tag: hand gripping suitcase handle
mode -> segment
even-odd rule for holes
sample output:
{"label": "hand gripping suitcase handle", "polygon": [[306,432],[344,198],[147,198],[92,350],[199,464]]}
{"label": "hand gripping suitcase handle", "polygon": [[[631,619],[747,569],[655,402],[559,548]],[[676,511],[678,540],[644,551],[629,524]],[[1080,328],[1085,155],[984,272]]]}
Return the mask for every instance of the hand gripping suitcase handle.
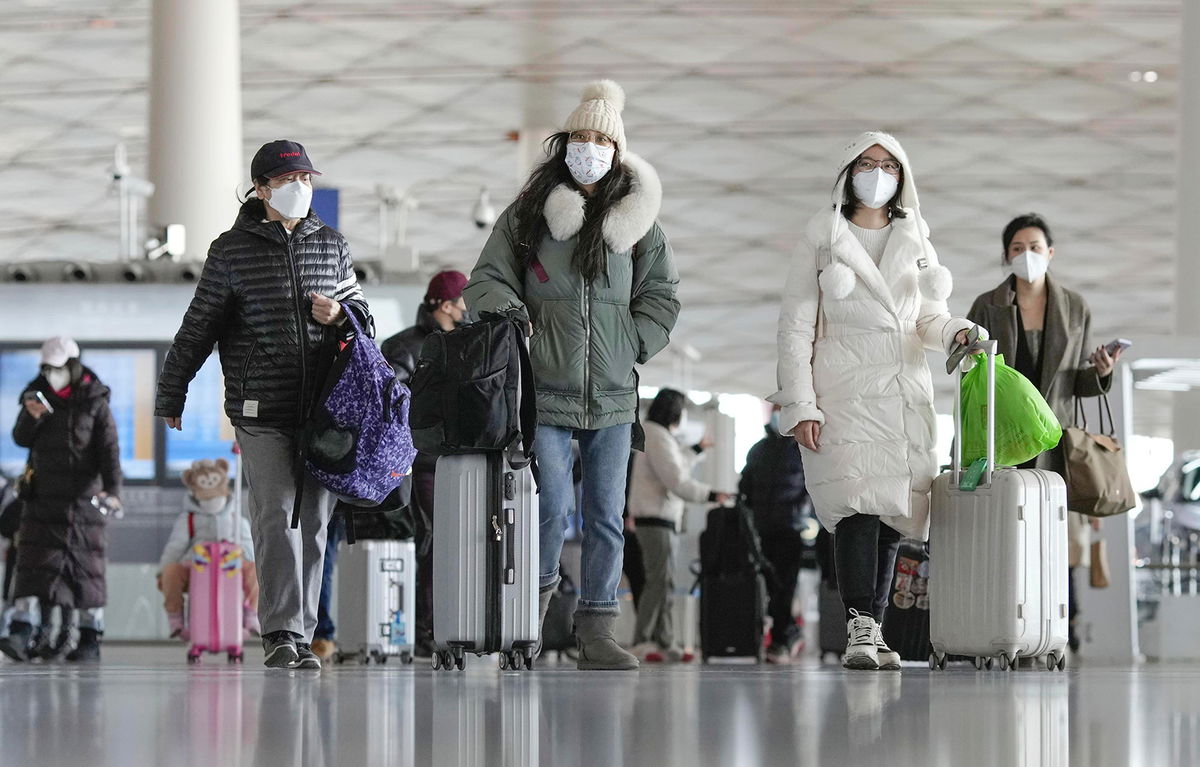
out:
{"label": "hand gripping suitcase handle", "polygon": [[987,371],[986,446],[986,463],[984,485],[989,487],[992,483],[995,461],[995,360],[998,349],[998,341],[982,339],[977,325],[967,334],[972,340],[963,350],[959,364],[955,365],[956,379],[954,413],[954,447],[952,459],[952,465],[955,487],[961,482],[963,441],[962,434],[962,385],[964,361],[970,359],[970,351],[981,350],[986,357]]}

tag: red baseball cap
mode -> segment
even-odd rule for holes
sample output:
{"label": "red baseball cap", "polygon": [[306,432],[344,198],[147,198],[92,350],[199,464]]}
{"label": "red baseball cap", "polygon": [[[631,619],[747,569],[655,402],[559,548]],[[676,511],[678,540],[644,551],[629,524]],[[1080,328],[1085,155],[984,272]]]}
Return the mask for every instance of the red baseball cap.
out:
{"label": "red baseball cap", "polygon": [[443,301],[453,301],[462,296],[464,289],[468,282],[467,276],[461,272],[454,270],[447,270],[438,273],[430,280],[425,297],[426,302],[439,303]]}

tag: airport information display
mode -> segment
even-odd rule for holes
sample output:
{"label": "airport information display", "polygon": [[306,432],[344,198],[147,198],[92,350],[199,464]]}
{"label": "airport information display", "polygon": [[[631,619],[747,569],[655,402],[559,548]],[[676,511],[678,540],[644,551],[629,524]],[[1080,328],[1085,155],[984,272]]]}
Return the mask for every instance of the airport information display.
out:
{"label": "airport information display", "polygon": [[[151,348],[135,349],[106,349],[84,350],[81,355],[82,364],[94,371],[98,378],[111,389],[110,405],[118,432],[122,467],[126,478],[133,480],[152,480],[155,476],[155,433],[152,408],[157,361],[156,351]],[[39,374],[40,354],[36,348],[0,350],[0,471],[11,477],[21,472],[26,462],[27,450],[16,446],[11,437],[11,430],[21,406],[20,399],[29,382]]]}
{"label": "airport information display", "polygon": [[[165,444],[159,444],[163,429],[153,415],[157,375],[165,349],[150,346],[89,348],[85,345],[81,354],[83,364],[94,371],[100,380],[111,389],[110,407],[118,430],[122,467],[127,480],[171,483],[195,460],[225,457],[233,465],[234,430],[223,412],[223,380],[216,353],[207,361],[189,387],[189,394],[183,418],[184,432],[166,431]],[[28,451],[12,442],[11,430],[21,406],[20,399],[29,382],[38,375],[40,359],[39,349],[29,346],[0,347],[0,472],[9,477],[16,477],[25,467]],[[158,450],[164,450],[165,476],[156,476]]]}

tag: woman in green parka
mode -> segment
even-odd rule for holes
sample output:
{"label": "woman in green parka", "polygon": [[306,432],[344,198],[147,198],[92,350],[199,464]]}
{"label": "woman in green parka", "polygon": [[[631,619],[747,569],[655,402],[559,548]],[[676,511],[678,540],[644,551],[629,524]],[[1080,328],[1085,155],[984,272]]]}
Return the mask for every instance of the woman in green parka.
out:
{"label": "woman in green parka", "polygon": [[463,294],[474,312],[519,312],[530,323],[530,347],[537,389],[538,422],[535,449],[540,468],[540,620],[544,620],[550,597],[557,585],[566,516],[574,501],[571,440],[579,441],[583,472],[581,509],[584,520],[580,597],[575,617],[580,669],[637,669],[638,661],[613,640],[613,627],[620,610],[616,597],[623,557],[622,513],[625,500],[627,463],[631,446],[640,448],[640,429],[636,428],[638,401],[635,363],[645,363],[666,346],[680,308],[676,295],[678,277],[668,241],[656,222],[663,192],[652,166],[627,151],[621,114],[626,96],[616,82],[602,81],[590,84],[561,132],[547,140],[548,159],[536,168],[514,203],[500,216]]}

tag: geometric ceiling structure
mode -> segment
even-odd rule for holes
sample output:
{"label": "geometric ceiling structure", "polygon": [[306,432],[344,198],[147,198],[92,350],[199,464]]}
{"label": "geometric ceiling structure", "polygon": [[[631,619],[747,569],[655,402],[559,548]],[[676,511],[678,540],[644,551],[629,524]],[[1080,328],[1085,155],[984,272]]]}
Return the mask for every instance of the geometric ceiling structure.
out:
{"label": "geometric ceiling structure", "polygon": [[[502,208],[519,189],[519,130],[554,127],[569,114],[587,80],[611,76],[628,91],[624,120],[630,148],[656,166],[665,187],[661,223],[674,248],[682,280],[677,341],[700,352],[690,381],[694,388],[768,395],[774,389],[775,325],[790,253],[807,220],[828,200],[840,149],[862,129],[896,133],[911,159],[932,241],[956,279],[952,310],[964,313],[975,296],[999,283],[1000,232],[1012,215],[1033,210],[1053,225],[1059,278],[1089,299],[1095,340],[1172,332],[1180,2],[1082,0],[995,3],[894,0],[843,2],[732,2],[643,0],[608,4],[542,0],[428,2],[243,0],[242,61],[245,158],[266,140],[286,136],[304,142],[327,183],[342,190],[341,226],[358,257],[373,258],[378,250],[377,183],[410,189],[421,205],[409,215],[409,241],[428,264],[471,268],[487,235],[471,223],[470,210],[482,186]],[[124,140],[135,172],[145,173],[150,0],[17,0],[0,29],[0,261],[52,258],[113,259],[117,248],[117,197],[109,190],[113,145]],[[650,366],[643,380],[672,384],[670,360]]]}

